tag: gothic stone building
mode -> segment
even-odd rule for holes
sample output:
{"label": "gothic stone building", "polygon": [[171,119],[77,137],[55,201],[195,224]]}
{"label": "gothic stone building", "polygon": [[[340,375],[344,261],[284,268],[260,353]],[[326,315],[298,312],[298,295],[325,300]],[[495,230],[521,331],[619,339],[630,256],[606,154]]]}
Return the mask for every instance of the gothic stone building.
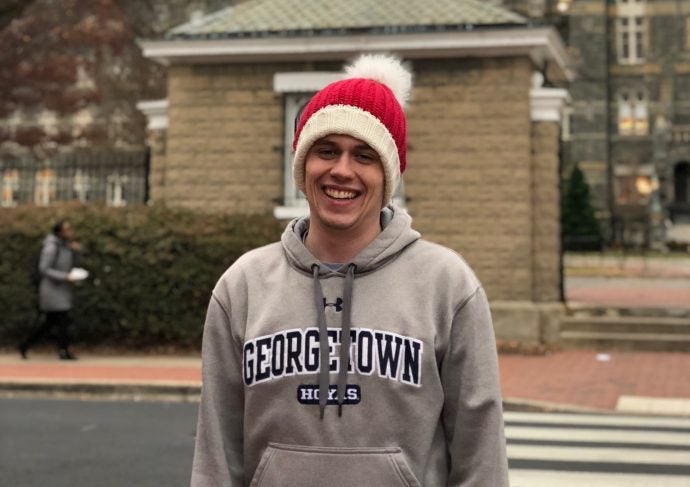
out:
{"label": "gothic stone building", "polygon": [[154,202],[220,212],[271,213],[282,220],[307,213],[304,197],[294,189],[290,169],[292,133],[296,114],[314,92],[339,76],[343,65],[361,52],[392,52],[403,58],[413,71],[414,86],[408,112],[408,167],[397,202],[405,206],[424,237],[458,250],[476,270],[491,300],[499,338],[553,341],[562,309],[559,222],[559,133],[560,107],[567,95],[566,90],[549,86],[548,73],[565,73],[565,50],[554,28],[533,26],[523,17],[493,3],[474,0],[352,0],[344,3],[327,0],[251,0],[172,29],[164,40],[141,42],[146,56],[168,64],[168,100],[140,103],[141,109],[149,114],[153,150],[151,195]]}
{"label": "gothic stone building", "polygon": [[690,240],[690,1],[680,0],[576,0],[567,12],[568,44],[576,77],[570,87],[572,106],[564,137],[564,177],[576,163],[584,172],[591,187],[598,216],[610,241],[628,246],[660,246],[686,245]]}

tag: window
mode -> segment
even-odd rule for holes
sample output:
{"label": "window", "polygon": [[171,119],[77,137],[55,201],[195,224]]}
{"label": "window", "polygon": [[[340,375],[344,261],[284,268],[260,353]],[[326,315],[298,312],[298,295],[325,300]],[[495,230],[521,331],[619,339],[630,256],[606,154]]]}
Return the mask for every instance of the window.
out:
{"label": "window", "polygon": [[305,196],[302,192],[295,187],[292,175],[292,144],[298,118],[302,111],[313,95],[313,93],[293,93],[285,95],[285,108],[284,133],[285,135],[283,157],[285,178],[284,185],[284,203],[286,207],[302,208],[306,208],[307,204]]}
{"label": "window", "polygon": [[341,78],[342,73],[326,72],[315,72],[311,73],[295,72],[293,73],[276,73],[274,77],[274,91],[284,94],[284,132],[283,169],[284,178],[283,187],[283,204],[274,209],[274,217],[281,219],[288,219],[309,214],[305,196],[295,187],[292,176],[292,144],[296,123],[296,118],[313,94],[330,83]]}
{"label": "window", "polygon": [[45,168],[37,171],[35,178],[34,203],[39,206],[46,206],[50,205],[51,201],[55,199],[56,195],[56,176],[54,170]]}
{"label": "window", "polygon": [[12,207],[16,206],[18,202],[19,179],[19,171],[16,169],[6,169],[3,174],[2,183],[2,207]]}
{"label": "window", "polygon": [[617,203],[621,205],[634,205],[647,204],[651,193],[654,189],[654,181],[650,176],[642,175],[630,175],[628,176],[621,176],[617,177],[617,184],[618,188],[617,197]]}
{"label": "window", "polygon": [[647,99],[645,92],[642,90],[632,90],[624,89],[619,92],[618,99],[618,130],[619,134],[629,136],[633,135],[640,136],[647,135],[649,130]]}
{"label": "window", "polygon": [[618,0],[618,4],[616,26],[617,44],[618,62],[622,64],[637,64],[644,61],[646,54],[647,23],[645,16],[645,2],[640,0]]}

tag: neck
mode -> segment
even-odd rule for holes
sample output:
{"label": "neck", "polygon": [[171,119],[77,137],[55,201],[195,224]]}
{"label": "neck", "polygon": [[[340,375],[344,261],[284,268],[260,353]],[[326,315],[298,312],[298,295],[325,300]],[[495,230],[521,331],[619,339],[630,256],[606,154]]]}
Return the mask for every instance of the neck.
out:
{"label": "neck", "polygon": [[319,225],[314,225],[312,220],[305,242],[306,247],[316,258],[322,262],[337,263],[345,263],[349,262],[375,239],[381,231],[380,226],[372,226],[367,231],[356,233],[351,230],[342,230],[326,229]]}

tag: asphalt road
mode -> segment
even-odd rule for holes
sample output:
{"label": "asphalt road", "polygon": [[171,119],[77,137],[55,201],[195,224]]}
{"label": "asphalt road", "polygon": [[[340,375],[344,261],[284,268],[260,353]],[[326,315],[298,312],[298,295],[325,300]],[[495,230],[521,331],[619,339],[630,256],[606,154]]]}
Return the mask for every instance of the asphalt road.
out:
{"label": "asphalt road", "polygon": [[[0,485],[16,487],[164,487],[189,486],[197,407],[195,403],[128,402],[25,399],[0,399]],[[506,431],[511,469],[511,484],[517,487],[638,487],[654,485],[673,487],[690,485],[689,418],[506,412]]]}
{"label": "asphalt road", "polygon": [[131,402],[109,402],[26,399],[0,399],[0,485],[18,487],[121,487],[126,486],[149,487],[189,486],[198,404],[192,403]]}

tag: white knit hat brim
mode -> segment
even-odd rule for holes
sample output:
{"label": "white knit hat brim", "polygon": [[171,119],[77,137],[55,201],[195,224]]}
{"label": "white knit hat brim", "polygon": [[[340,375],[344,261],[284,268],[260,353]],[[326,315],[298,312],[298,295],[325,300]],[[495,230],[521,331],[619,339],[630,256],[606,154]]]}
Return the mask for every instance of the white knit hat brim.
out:
{"label": "white knit hat brim", "polygon": [[384,124],[372,114],[355,106],[343,105],[329,105],[313,113],[302,129],[295,150],[293,161],[293,178],[296,185],[301,191],[305,192],[305,161],[308,152],[316,141],[331,134],[347,135],[367,143],[380,156],[383,167],[385,180],[383,206],[389,202],[397,187],[400,180],[400,162],[397,147],[391,134]]}

